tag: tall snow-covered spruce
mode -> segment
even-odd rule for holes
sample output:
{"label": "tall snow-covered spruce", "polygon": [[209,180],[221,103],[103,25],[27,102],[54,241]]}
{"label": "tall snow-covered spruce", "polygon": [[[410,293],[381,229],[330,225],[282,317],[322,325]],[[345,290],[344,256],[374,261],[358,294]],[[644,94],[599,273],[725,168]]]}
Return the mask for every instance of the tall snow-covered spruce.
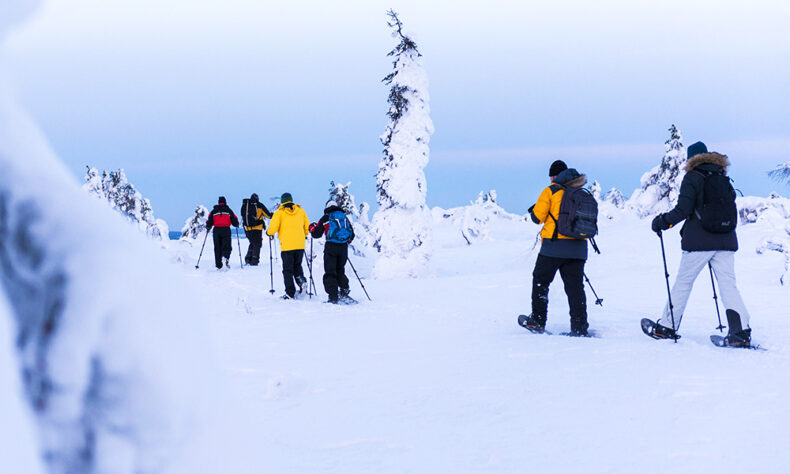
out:
{"label": "tall snow-covered spruce", "polygon": [[769,175],[774,179],[785,182],[790,186],[790,161],[782,164],[777,165],[776,168],[769,172]]}
{"label": "tall snow-covered spruce", "polygon": [[643,175],[641,179],[641,188],[636,190],[629,201],[631,205],[640,217],[645,217],[669,211],[677,202],[681,183],[685,173],[684,168],[686,160],[686,153],[682,141],[682,134],[673,123],[669,130],[670,138],[665,141],[665,153],[660,164]]}
{"label": "tall snow-covered spruce", "polygon": [[427,184],[423,169],[429,162],[429,141],[434,129],[429,113],[428,79],[416,44],[404,30],[402,22],[394,11],[390,10],[388,23],[399,43],[388,55],[394,57],[393,71],[382,80],[390,86],[388,115],[389,121],[381,139],[384,149],[377,176],[377,200],[380,208],[373,217],[373,245],[380,253],[373,270],[373,276],[377,278],[415,277],[427,271],[432,252],[432,216],[426,205]]}

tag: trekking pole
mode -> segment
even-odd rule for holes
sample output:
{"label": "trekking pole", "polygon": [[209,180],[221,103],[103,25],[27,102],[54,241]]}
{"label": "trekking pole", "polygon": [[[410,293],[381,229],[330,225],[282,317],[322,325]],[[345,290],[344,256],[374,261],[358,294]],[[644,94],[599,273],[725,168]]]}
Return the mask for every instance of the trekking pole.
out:
{"label": "trekking pole", "polygon": [[593,293],[596,299],[595,304],[601,306],[602,308],[603,299],[598,297],[598,296],[593,287],[589,279],[586,274],[587,273],[583,273],[583,277]]}
{"label": "trekking pole", "polygon": [[675,327],[674,312],[673,304],[671,298],[671,293],[669,281],[670,274],[669,274],[667,266],[665,249],[664,245],[663,236],[661,231],[659,231],[658,234],[661,243],[662,255],[663,262],[668,296],[668,303],[671,317],[672,327],[674,334],[673,338],[675,343],[677,343],[677,328]]}
{"label": "trekking pole", "polygon": [[199,269],[199,264],[206,242],[209,231],[207,228],[206,233],[206,234],[204,238],[204,242],[203,242],[197,263],[195,267],[197,269]]}
{"label": "trekking pole", "polygon": [[313,277],[313,239],[311,236],[310,254],[308,258],[309,279],[308,288],[308,294],[311,300],[313,294],[315,293],[315,287]]}
{"label": "trekking pole", "polygon": [[271,285],[270,294],[274,295],[275,291],[273,287],[273,264],[272,247],[272,243],[273,237],[269,235],[269,241],[270,263],[270,283]]}
{"label": "trekking pole", "polygon": [[719,325],[716,329],[719,329],[723,334],[723,329],[727,327],[722,325],[718,303],[717,295],[715,286],[714,281],[714,277],[712,267],[709,261],[708,265],[710,273],[713,292],[713,297],[716,309]]}
{"label": "trekking pole", "polygon": [[373,301],[372,300],[369,295],[365,288],[364,284],[362,282],[353,264],[349,257],[348,262],[351,266],[359,282],[369,301]]}
{"label": "trekking pole", "polygon": [[242,268],[245,266],[244,265],[241,254],[240,244],[239,231],[238,227],[236,227],[236,232],[238,248],[240,261],[240,267]]}

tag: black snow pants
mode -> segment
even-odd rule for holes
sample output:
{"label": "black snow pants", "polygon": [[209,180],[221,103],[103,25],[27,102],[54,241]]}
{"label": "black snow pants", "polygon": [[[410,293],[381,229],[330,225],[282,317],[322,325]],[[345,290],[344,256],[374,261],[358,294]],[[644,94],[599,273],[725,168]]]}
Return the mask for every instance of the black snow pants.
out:
{"label": "black snow pants", "polygon": [[230,258],[232,247],[232,236],[230,227],[214,227],[213,232],[214,253],[215,257],[215,264],[218,269],[223,267],[222,258]]}
{"label": "black snow pants", "polygon": [[302,262],[304,255],[304,249],[299,249],[297,250],[283,251],[281,253],[285,291],[288,296],[292,298],[294,297],[296,292],[295,283],[295,279],[304,281],[304,274],[302,266]]}
{"label": "black snow pants", "polygon": [[348,244],[326,242],[324,252],[324,272],[323,281],[324,287],[330,301],[337,301],[339,296],[339,288],[342,293],[347,294],[349,289],[349,281],[345,273],[345,266],[348,259]]}
{"label": "black snow pants", "polygon": [[245,257],[245,263],[252,265],[258,265],[260,260],[260,254],[262,246],[262,238],[263,230],[249,230],[245,232],[249,244],[247,253]]}
{"label": "black snow pants", "polygon": [[545,324],[547,317],[549,287],[558,269],[564,284],[564,288],[567,295],[570,309],[571,331],[578,332],[585,332],[588,328],[586,305],[586,297],[583,280],[585,260],[553,257],[538,255],[533,275],[532,298],[532,314],[535,319]]}

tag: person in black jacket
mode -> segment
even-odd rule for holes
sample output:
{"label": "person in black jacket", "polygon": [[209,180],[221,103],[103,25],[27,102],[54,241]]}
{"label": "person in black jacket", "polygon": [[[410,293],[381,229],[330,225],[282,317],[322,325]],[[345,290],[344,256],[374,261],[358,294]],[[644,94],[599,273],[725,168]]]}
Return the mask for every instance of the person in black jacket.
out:
{"label": "person in black jacket", "polygon": [[260,203],[258,195],[254,192],[249,199],[244,199],[241,211],[245,234],[249,244],[247,253],[245,257],[245,261],[248,265],[255,266],[259,264],[262,245],[262,237],[265,226],[264,218],[272,219],[272,213],[268,210],[264,204]]}
{"label": "person in black jacket", "polygon": [[688,147],[686,170],[681,186],[677,205],[667,213],[656,216],[652,222],[652,230],[659,233],[685,220],[681,232],[681,245],[683,253],[675,283],[671,291],[671,298],[673,305],[674,327],[672,327],[669,303],[665,306],[661,322],[656,328],[655,336],[666,338],[675,338],[694,282],[701,271],[710,264],[719,286],[729,325],[727,340],[731,346],[750,346],[751,332],[749,325],[749,315],[736,285],[734,266],[734,255],[739,247],[733,221],[731,232],[710,232],[702,225],[705,181],[712,175],[725,176],[729,162],[726,155],[708,151],[704,143],[698,142]]}
{"label": "person in black jacket", "polygon": [[227,204],[224,196],[220,196],[217,204],[210,213],[207,222],[207,231],[213,229],[213,235],[215,263],[217,269],[223,268],[223,263],[226,268],[230,268],[229,260],[232,249],[232,236],[230,226],[239,227],[239,220]]}
{"label": "person in black jacket", "polygon": [[328,302],[336,304],[340,303],[351,304],[357,302],[349,296],[349,280],[345,273],[345,266],[348,259],[348,246],[353,241],[354,233],[351,223],[344,212],[335,201],[331,200],[327,202],[324,214],[317,223],[310,224],[310,233],[313,238],[320,238],[326,234],[326,241],[324,249],[324,267],[325,273],[323,279],[324,288],[328,295]]}

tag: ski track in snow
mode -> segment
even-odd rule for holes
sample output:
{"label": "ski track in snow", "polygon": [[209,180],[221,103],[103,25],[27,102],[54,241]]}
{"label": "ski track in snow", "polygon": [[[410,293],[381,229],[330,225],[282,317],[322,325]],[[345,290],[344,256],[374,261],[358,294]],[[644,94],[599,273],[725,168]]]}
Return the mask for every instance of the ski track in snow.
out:
{"label": "ski track in snow", "polygon": [[[518,313],[529,313],[531,274],[537,250],[530,252],[537,227],[519,222],[492,223],[493,241],[466,247],[455,233],[438,233],[433,266],[436,274],[419,280],[364,281],[375,302],[368,302],[351,271],[351,288],[359,306],[327,306],[321,282],[321,246],[316,247],[315,279],[319,295],[311,300],[283,301],[281,271],[275,266],[275,296],[270,295],[268,259],[264,247],[261,266],[218,272],[211,266],[212,253],[198,272],[186,261],[184,271],[212,300],[212,326],[225,379],[226,404],[214,435],[227,440],[220,465],[224,472],[693,472],[784,471],[780,453],[790,442],[790,383],[787,378],[788,290],[777,283],[782,263],[780,255],[757,255],[753,249],[768,229],[757,224],[740,228],[741,248],[735,259],[740,288],[751,314],[755,341],[770,349],[764,352],[715,348],[708,340],[717,324],[708,274],[702,272],[694,288],[677,344],[645,338],[639,326],[640,317],[657,317],[666,297],[659,242],[649,229],[649,221],[623,215],[616,223],[605,223],[599,241],[603,256],[591,255],[586,271],[605,305],[596,307],[588,290],[589,322],[602,338],[582,339],[531,334],[515,324]],[[559,274],[551,288],[548,327],[554,333],[568,330],[567,306]],[[680,259],[679,236],[671,230],[666,239],[672,282]],[[368,275],[373,261],[354,258],[359,274]]]}

